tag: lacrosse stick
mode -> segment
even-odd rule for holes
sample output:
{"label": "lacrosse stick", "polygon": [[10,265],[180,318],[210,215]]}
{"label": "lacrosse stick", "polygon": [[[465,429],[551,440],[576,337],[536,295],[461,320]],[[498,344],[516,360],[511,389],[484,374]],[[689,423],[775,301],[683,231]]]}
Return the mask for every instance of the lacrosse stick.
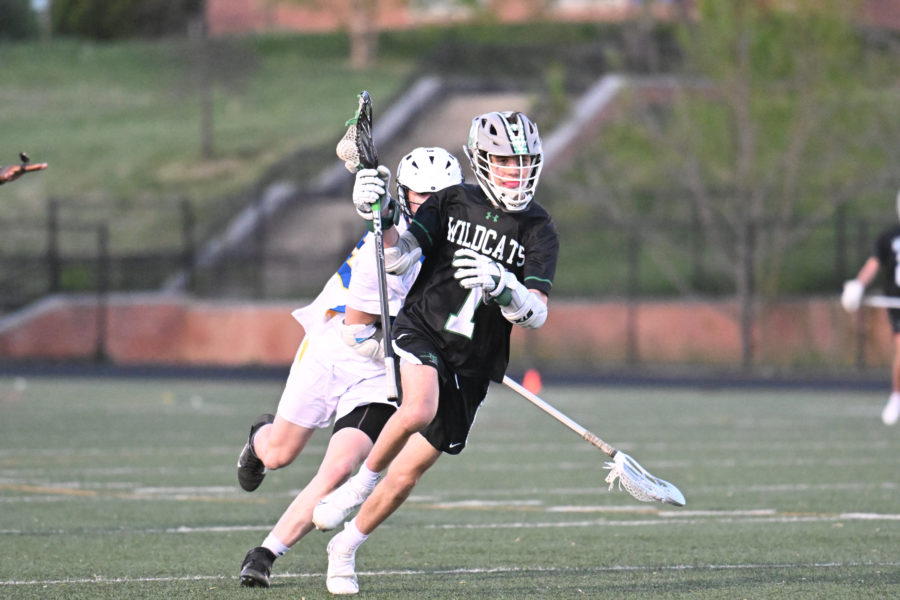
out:
{"label": "lacrosse stick", "polygon": [[[337,156],[345,162],[345,166],[353,174],[363,168],[376,168],[378,164],[378,157],[372,134],[372,105],[369,93],[364,90],[358,96],[358,108],[354,116],[346,122],[348,129],[336,148]],[[372,219],[381,314],[385,356],[385,367],[388,378],[388,398],[400,401],[397,363],[391,341],[391,324],[389,310],[384,254],[383,231],[381,219],[381,199],[372,204]]]}
{"label": "lacrosse stick", "polygon": [[623,488],[636,499],[643,502],[659,501],[676,506],[685,506],[685,499],[681,491],[674,485],[654,476],[644,469],[635,459],[607,443],[509,377],[504,375],[503,383],[542,410],[558,420],[587,441],[604,452],[613,460],[604,464],[609,471],[605,479],[610,491],[618,478],[619,489]]}
{"label": "lacrosse stick", "polygon": [[863,299],[862,303],[867,306],[875,307],[879,307],[891,309],[900,309],[900,297],[880,296],[868,296]]}
{"label": "lacrosse stick", "polygon": [[0,169],[0,185],[7,182],[15,180],[26,173],[42,170],[47,168],[47,163],[42,163],[30,164],[30,159],[26,153],[20,151],[20,164],[6,167]]}

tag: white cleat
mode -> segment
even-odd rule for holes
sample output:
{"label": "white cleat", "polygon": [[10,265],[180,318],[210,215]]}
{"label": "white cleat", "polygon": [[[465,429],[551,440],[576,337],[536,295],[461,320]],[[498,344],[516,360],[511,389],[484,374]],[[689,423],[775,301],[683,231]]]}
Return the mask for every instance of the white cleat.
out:
{"label": "white cleat", "polygon": [[328,562],[326,585],[328,591],[335,595],[346,595],[357,594],[359,590],[358,580],[355,570],[355,551],[347,549],[338,542],[340,534],[334,536],[327,546]]}
{"label": "white cleat", "polygon": [[893,393],[890,397],[882,412],[881,416],[882,420],[885,425],[895,425],[900,417],[900,393]]}
{"label": "white cleat", "polygon": [[354,484],[352,478],[324,497],[314,508],[312,520],[317,529],[324,531],[330,531],[341,525],[366,499],[371,493],[371,489],[362,488]]}

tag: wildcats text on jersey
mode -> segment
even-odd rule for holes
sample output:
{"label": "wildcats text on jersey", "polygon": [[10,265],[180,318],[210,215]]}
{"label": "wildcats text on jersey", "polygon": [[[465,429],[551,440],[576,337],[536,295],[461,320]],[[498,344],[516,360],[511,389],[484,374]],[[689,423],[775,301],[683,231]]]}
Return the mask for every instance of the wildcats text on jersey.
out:
{"label": "wildcats text on jersey", "polygon": [[489,256],[496,261],[520,267],[525,263],[525,248],[516,240],[500,234],[495,230],[480,224],[473,224],[467,221],[449,216],[448,220],[447,239],[451,242]]}

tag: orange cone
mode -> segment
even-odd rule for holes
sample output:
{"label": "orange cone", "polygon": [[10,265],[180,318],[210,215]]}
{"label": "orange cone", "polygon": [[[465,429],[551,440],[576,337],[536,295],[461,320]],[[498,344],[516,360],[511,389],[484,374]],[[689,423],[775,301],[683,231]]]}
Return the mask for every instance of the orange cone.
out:
{"label": "orange cone", "polygon": [[529,391],[534,394],[539,394],[542,388],[542,381],[539,372],[535,369],[529,369],[524,373],[522,385]]}

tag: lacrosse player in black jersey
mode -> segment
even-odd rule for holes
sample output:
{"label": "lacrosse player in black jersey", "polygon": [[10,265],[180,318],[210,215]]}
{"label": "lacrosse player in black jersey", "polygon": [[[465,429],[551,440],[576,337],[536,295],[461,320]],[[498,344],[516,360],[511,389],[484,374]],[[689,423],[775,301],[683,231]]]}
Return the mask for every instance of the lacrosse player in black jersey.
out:
{"label": "lacrosse player in black jersey", "polygon": [[[873,282],[880,268],[884,268],[884,295],[900,300],[900,250],[900,225],[895,225],[881,233],[876,241],[873,255],[866,260],[855,278],[845,282],[841,299],[844,309],[852,313],[859,309],[866,287]],[[900,417],[900,308],[888,308],[887,313],[893,334],[892,392],[882,412],[882,419],[885,425],[895,425]],[[898,216],[900,214],[900,193],[897,199]]]}
{"label": "lacrosse player in black jersey", "polygon": [[[317,473],[297,495],[262,542],[246,553],[239,576],[242,587],[269,587],[273,563],[312,530],[311,513],[318,500],[346,480],[367,455],[385,422],[397,406],[388,399],[383,343],[375,325],[380,313],[380,297],[372,233],[365,234],[313,303],[291,313],[304,327],[305,336],[299,347],[275,415],[266,414],[255,420],[237,463],[238,480],[243,490],[254,491],[262,482],[268,470],[288,466],[304,449],[316,431],[334,421],[331,438]],[[438,147],[418,147],[402,158],[397,168],[398,212],[389,206],[390,221],[404,231],[409,220],[432,192],[464,181],[460,164],[448,151]],[[358,171],[352,197],[369,199],[370,204],[380,197],[372,188],[382,191],[389,181],[391,172],[385,167]],[[397,312],[417,274],[415,267],[401,276],[388,278],[387,295],[392,314]]]}
{"label": "lacrosse player in black jersey", "polygon": [[[548,212],[533,200],[542,167],[541,142],[536,124],[520,112],[493,112],[474,117],[465,150],[479,185],[463,184],[435,193],[419,209],[406,232],[401,235],[392,228],[384,233],[386,271],[401,274],[421,261],[421,269],[393,326],[394,347],[401,360],[402,403],[386,425],[358,473],[316,505],[312,520],[320,530],[337,528],[361,504],[360,513],[328,544],[327,588],[333,594],[353,594],[358,592],[354,553],[367,536],[403,503],[423,473],[444,453],[460,453],[491,381],[502,381],[509,359],[510,334],[513,324],[532,329],[542,326],[547,316],[547,300],[555,272],[559,247],[557,231]],[[376,486],[379,474],[390,466],[383,480]]]}

